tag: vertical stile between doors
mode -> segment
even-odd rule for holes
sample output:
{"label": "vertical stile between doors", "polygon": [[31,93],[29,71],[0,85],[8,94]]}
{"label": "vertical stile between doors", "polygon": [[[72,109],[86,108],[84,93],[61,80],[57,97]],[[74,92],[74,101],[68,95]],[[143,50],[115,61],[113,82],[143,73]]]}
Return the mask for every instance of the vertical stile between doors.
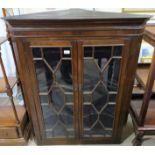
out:
{"label": "vertical stile between doors", "polygon": [[79,72],[77,72],[78,64],[78,54],[77,43],[76,41],[72,41],[71,43],[72,47],[72,67],[73,81],[74,85],[73,83],[74,99],[74,121],[75,135],[75,139],[78,139],[79,137],[79,110],[80,112],[79,108],[79,104],[78,106],[79,101],[79,97],[77,96],[79,96],[78,92],[79,94],[78,89],[78,76]]}
{"label": "vertical stile between doors", "polygon": [[83,88],[83,65],[84,67],[83,60],[83,55],[84,57],[83,52],[82,41],[77,41],[78,57],[78,70],[77,68],[78,74],[78,83],[79,87],[78,91],[79,89],[78,93],[79,103],[78,102],[79,116],[78,120],[79,124],[79,136],[80,140],[81,140],[83,132],[82,130],[83,128],[83,119],[82,121],[83,115],[83,103],[82,105],[83,101],[83,96],[82,98],[83,94],[83,90],[82,92]]}

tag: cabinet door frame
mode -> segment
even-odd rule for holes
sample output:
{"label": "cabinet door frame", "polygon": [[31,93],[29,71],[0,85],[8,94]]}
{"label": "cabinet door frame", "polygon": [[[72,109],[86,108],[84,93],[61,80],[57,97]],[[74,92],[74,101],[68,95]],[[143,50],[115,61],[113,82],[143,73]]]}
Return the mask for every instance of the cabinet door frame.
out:
{"label": "cabinet door frame", "polygon": [[[64,41],[66,40],[52,41],[28,41],[28,40],[23,43],[26,54],[27,67],[29,68],[29,76],[31,79],[31,86],[33,93],[31,97],[32,99],[33,97],[33,102],[35,105],[35,111],[36,115],[31,115],[39,122],[38,125],[39,135],[35,135],[41,137],[41,143],[48,144],[58,144],[62,143],[63,144],[70,143],[76,140],[79,134],[78,133],[78,123],[76,123],[78,118],[78,97],[77,72],[76,73],[77,65],[77,46],[76,41]],[[36,73],[33,61],[32,48],[35,47],[41,47],[39,48],[48,47],[68,47],[72,48],[72,55],[71,53],[72,59],[71,63],[72,62],[73,87],[74,105],[73,110],[74,122],[73,120],[74,126],[74,130],[75,136],[76,137],[67,139],[68,138],[46,138],[46,134],[45,133],[43,116],[40,102],[41,103],[39,95],[39,90],[38,83],[36,75]],[[36,117],[37,115],[37,119]]]}
{"label": "cabinet door frame", "polygon": [[[18,50],[20,50],[16,57],[19,59],[20,57],[20,63],[22,66],[23,71],[21,71],[22,77],[22,83],[24,88],[24,92],[27,99],[31,115],[37,141],[38,144],[85,144],[102,143],[100,144],[107,143],[120,143],[122,133],[123,129],[123,125],[125,125],[125,120],[129,106],[130,100],[131,98],[134,79],[139,52],[142,36],[139,37],[135,36],[129,37],[116,37],[107,39],[103,37],[102,38],[96,37],[92,37],[88,39],[87,37],[82,39],[82,40],[78,38],[74,40],[70,39],[67,40],[59,39],[59,41],[46,38],[40,41],[36,41],[36,37],[33,41],[33,38],[17,39],[17,46]],[[83,57],[82,52],[82,48],[83,44],[86,45],[93,45],[100,44],[102,45],[106,43],[109,44],[109,43],[113,44],[114,42],[118,44],[119,42],[124,44],[122,54],[123,52],[122,58],[122,64],[120,68],[120,75],[121,77],[119,81],[120,86],[121,86],[118,92],[116,113],[115,116],[113,134],[112,138],[104,138],[84,139],[80,137],[82,132],[81,127],[80,121],[81,123],[81,103],[80,94],[79,90],[81,86],[80,83],[82,79],[81,79],[83,67],[81,61]],[[35,74],[35,69],[33,65],[32,56],[32,51],[30,46],[51,46],[56,43],[61,46],[70,44],[74,50],[74,64],[75,70],[77,69],[76,73],[74,78],[76,82],[74,87],[75,95],[74,105],[75,109],[75,118],[77,118],[75,125],[77,139],[45,139],[43,132],[43,125],[42,127],[43,121],[40,115],[41,110],[38,106],[38,103],[41,103],[37,93],[38,90],[36,78],[34,78]]]}
{"label": "cabinet door frame", "polygon": [[[126,91],[121,88],[122,83],[125,83],[124,75],[125,67],[127,67],[127,66],[129,55],[130,50],[129,45],[130,40],[123,38],[124,39],[118,38],[114,38],[116,39],[106,39],[98,40],[100,39],[92,40],[84,40],[78,41],[78,69],[79,77],[78,75],[79,89],[79,116],[80,132],[80,136],[82,143],[103,143],[102,141],[104,140],[110,143],[117,142],[118,140],[116,137],[117,134],[121,135],[121,133],[117,133],[119,130],[122,131],[122,124],[120,124],[120,118],[118,117],[122,117],[121,118],[126,116],[126,113],[123,113],[122,108],[123,110],[125,105],[126,106],[121,100],[122,96],[122,91]],[[117,93],[116,100],[116,104],[114,117],[113,124],[113,129],[112,136],[110,137],[98,137],[88,138],[82,137],[83,131],[83,90],[82,92],[83,78],[84,60],[84,54],[83,56],[84,51],[84,47],[89,46],[115,46],[113,45],[122,46],[122,57],[120,69],[119,73],[118,88],[119,88]],[[118,113],[122,112],[122,114],[121,115]]]}

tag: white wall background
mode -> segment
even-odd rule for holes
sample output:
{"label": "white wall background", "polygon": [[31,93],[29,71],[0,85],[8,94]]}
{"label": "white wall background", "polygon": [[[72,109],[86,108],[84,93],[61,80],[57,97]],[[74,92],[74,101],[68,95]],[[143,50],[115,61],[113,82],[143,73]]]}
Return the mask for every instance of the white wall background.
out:
{"label": "white wall background", "polygon": [[[1,47],[2,58],[3,60],[7,75],[10,76],[15,76],[16,74],[16,72],[13,58],[10,46],[8,40],[7,42],[2,44]],[[0,20],[0,36],[6,36],[6,27],[4,22],[1,18]],[[0,17],[2,17],[2,9],[0,9]],[[2,77],[2,73],[0,68],[0,77]]]}

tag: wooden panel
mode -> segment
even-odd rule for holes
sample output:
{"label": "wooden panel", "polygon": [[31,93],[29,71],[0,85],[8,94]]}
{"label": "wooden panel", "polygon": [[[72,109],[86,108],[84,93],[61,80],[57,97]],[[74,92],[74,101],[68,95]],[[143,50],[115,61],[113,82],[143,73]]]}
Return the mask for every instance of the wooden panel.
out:
{"label": "wooden panel", "polygon": [[102,40],[104,39],[100,40],[87,40],[83,41],[84,45],[83,44],[84,48],[86,46],[123,46],[124,44],[124,40],[122,39],[117,39],[119,38],[115,39],[106,39]]}
{"label": "wooden panel", "polygon": [[139,94],[143,95],[144,94],[144,90],[140,87],[136,86],[133,88],[132,94],[134,95],[138,94],[136,95],[141,95]]}
{"label": "wooden panel", "polygon": [[[143,87],[145,89],[146,89],[146,85],[149,72],[150,66],[148,65],[144,65],[142,66],[138,66],[136,73],[136,77],[139,82]],[[155,92],[155,84],[154,82],[153,89],[152,91]]]}
{"label": "wooden panel", "polygon": [[[0,78],[0,93],[4,93],[7,92],[6,84],[4,79],[2,78]],[[17,82],[17,81],[16,77],[9,77],[8,79],[11,89],[12,89]]]}
{"label": "wooden panel", "polygon": [[[154,118],[155,114],[155,100],[151,100],[149,106],[146,116],[146,118],[144,124],[144,128],[146,126],[150,126],[151,124],[152,128],[154,126],[155,128],[155,116]],[[140,112],[142,104],[143,103],[142,100],[135,100],[131,102],[131,107],[132,109],[136,114],[138,116]]]}
{"label": "wooden panel", "polygon": [[[0,127],[4,127],[5,126],[9,127],[13,126],[17,126],[15,117],[13,111],[13,110],[11,106],[0,106]],[[22,122],[23,119],[26,112],[24,107],[22,106],[16,106],[16,108],[18,115],[20,121]]]}
{"label": "wooden panel", "polygon": [[148,34],[149,34],[155,37],[155,26],[153,25],[149,25],[151,26],[147,25],[145,29],[145,33]]}
{"label": "wooden panel", "polygon": [[47,41],[41,41],[43,42],[39,41],[41,42],[37,41],[34,41],[30,43],[30,47],[71,47],[71,43],[66,41],[61,42],[59,41],[51,41],[53,42],[49,41],[45,40]]}
{"label": "wooden panel", "polygon": [[0,145],[3,146],[22,146],[27,144],[27,143],[24,138],[14,138],[10,139],[0,139]]}
{"label": "wooden panel", "polygon": [[[27,145],[27,143],[31,133],[32,127],[30,122],[26,122],[25,129],[24,128],[22,137],[15,137],[15,136],[11,138],[10,136],[5,138],[4,138],[0,137],[0,145],[3,146],[7,146],[5,145],[10,146],[15,146],[19,145],[17,146],[22,145],[20,146],[25,145]],[[14,129],[16,128],[4,128],[11,133],[12,132],[14,132],[14,130],[13,130],[12,131],[8,129]],[[16,129],[16,133],[13,134],[16,135],[17,131]],[[4,135],[2,136],[4,137]]]}
{"label": "wooden panel", "polygon": [[9,128],[4,127],[0,127],[0,139],[7,138],[5,139],[10,138],[18,138],[18,135],[16,127],[7,127]]}
{"label": "wooden panel", "polygon": [[153,46],[155,46],[155,25],[154,24],[152,25],[147,25],[144,32],[144,38],[143,39],[147,42]]}

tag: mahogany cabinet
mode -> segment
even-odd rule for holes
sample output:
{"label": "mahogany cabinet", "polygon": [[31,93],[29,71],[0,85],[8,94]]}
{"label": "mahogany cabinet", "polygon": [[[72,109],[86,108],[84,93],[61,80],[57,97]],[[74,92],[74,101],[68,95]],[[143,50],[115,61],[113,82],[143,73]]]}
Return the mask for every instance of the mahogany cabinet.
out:
{"label": "mahogany cabinet", "polygon": [[144,28],[146,22],[149,18],[149,16],[132,15],[117,13],[96,12],[79,9],[71,9],[69,10],[57,11],[16,16],[4,18],[9,28],[9,32],[12,38],[19,75],[21,80],[30,118],[32,121],[37,144],[41,145],[46,144],[69,144],[114,143],[120,143],[123,127],[125,124],[129,105],[132,93],[132,89],[136,68],[138,56]]}

